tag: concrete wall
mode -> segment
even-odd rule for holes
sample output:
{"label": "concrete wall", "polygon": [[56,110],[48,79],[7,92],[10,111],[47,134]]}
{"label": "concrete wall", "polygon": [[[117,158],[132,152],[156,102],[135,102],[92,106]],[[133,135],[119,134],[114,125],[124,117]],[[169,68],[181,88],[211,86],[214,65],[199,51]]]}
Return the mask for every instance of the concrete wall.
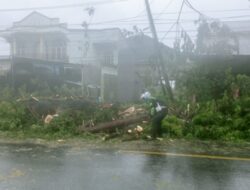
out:
{"label": "concrete wall", "polygon": [[117,75],[118,75],[117,71],[117,67],[109,67],[103,66],[101,70],[101,83],[100,88],[101,86],[100,93],[101,99],[105,101],[112,101],[110,100],[116,101],[117,99],[117,78],[118,80]]}
{"label": "concrete wall", "polygon": [[[67,53],[69,57],[69,61],[70,63],[81,64],[100,64],[100,57],[98,52],[96,48],[95,49],[95,44],[107,43],[111,43],[118,44],[121,39],[121,35],[119,30],[117,29],[109,29],[105,30],[89,30],[86,37],[84,30],[70,30],[67,35],[68,40],[67,45]],[[114,55],[116,55],[116,61],[118,58],[118,54],[114,48]]]}
{"label": "concrete wall", "polygon": [[0,76],[6,75],[11,69],[11,62],[10,58],[4,58],[6,57],[2,58],[0,56]]}
{"label": "concrete wall", "polygon": [[239,54],[242,55],[250,55],[250,34],[245,34],[247,35],[239,35],[238,39],[239,41]]}

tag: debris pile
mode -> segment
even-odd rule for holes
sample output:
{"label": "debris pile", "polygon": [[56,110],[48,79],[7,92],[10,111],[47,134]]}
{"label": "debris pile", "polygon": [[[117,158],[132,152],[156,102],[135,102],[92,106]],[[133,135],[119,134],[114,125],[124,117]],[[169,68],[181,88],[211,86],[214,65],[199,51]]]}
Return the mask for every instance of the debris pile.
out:
{"label": "debris pile", "polygon": [[119,111],[118,115],[122,118],[126,118],[137,115],[142,114],[146,112],[143,108],[135,108],[135,106],[131,106],[133,107],[130,107],[126,109],[123,111]]}
{"label": "debris pile", "polygon": [[[135,106],[131,106],[131,107],[121,110],[118,111],[118,118],[116,119],[113,118],[112,121],[109,121],[95,125],[90,128],[83,126],[80,127],[80,131],[94,132],[107,131],[111,131],[117,128],[120,128],[130,126],[128,125],[144,122],[147,120],[147,116],[146,111],[142,108],[136,108]],[[131,133],[141,134],[143,132],[143,128],[142,127],[138,125],[133,131],[131,129]],[[112,106],[111,108],[108,109],[112,109]],[[130,133],[129,129],[128,132]]]}
{"label": "debris pile", "polygon": [[54,118],[60,116],[57,114],[51,115],[49,114],[45,117],[44,122],[46,124],[50,124]]}
{"label": "debris pile", "polygon": [[[137,105],[133,105],[129,107],[123,107],[112,104],[99,104],[82,99],[72,98],[61,99],[60,97],[52,98],[40,98],[32,96],[30,98],[21,100],[21,99],[17,100],[24,103],[28,109],[37,119],[42,120],[45,125],[50,125],[55,118],[56,117],[61,117],[67,112],[71,118],[71,114],[74,121],[75,119],[77,109],[81,113],[85,113],[85,116],[81,118],[80,124],[78,121],[78,126],[81,125],[76,130],[79,132],[111,132],[117,129],[126,128],[132,124],[136,126],[136,124],[142,123],[146,123],[148,114],[142,107],[138,107]],[[143,133],[143,128],[139,125],[131,130],[131,134],[135,134],[138,136]],[[127,131],[125,129],[125,134]]]}

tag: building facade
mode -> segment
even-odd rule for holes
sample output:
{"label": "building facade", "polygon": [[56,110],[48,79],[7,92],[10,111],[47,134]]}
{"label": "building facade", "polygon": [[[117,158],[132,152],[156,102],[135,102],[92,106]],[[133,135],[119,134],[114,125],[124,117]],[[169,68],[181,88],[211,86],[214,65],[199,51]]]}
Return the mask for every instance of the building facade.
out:
{"label": "building facade", "polygon": [[66,23],[60,23],[59,18],[50,18],[38,12],[33,12],[20,21],[14,22],[12,27],[6,30],[0,32],[0,36],[6,39],[11,48],[11,56],[20,57],[39,59],[53,61],[58,61],[76,64],[88,64],[93,63],[98,64],[102,62],[109,62],[114,65],[116,61],[115,57],[117,54],[117,46],[122,37],[120,30],[116,28],[97,30],[71,29],[68,28]]}
{"label": "building facade", "polygon": [[[10,46],[12,60],[15,60],[16,65],[23,63],[36,63],[33,70],[45,70],[56,76],[60,76],[61,70],[64,70],[64,76],[69,76],[73,78],[64,80],[68,83],[76,85],[82,88],[83,94],[104,100],[110,102],[118,101],[123,102],[138,100],[143,89],[151,85],[157,85],[157,72],[155,66],[155,49],[153,39],[145,35],[141,35],[128,38],[124,38],[121,31],[117,28],[103,29],[99,30],[69,29],[65,23],[60,23],[59,19],[55,18],[50,18],[38,12],[33,12],[20,21],[14,23],[12,27],[4,31],[0,31],[0,36],[6,39]],[[169,48],[162,44],[163,53],[169,52]]]}
{"label": "building facade", "polygon": [[11,70],[11,66],[10,57],[8,56],[0,56],[0,77],[3,76],[7,75],[7,73]]}
{"label": "building facade", "polygon": [[200,37],[206,33],[206,37],[203,37],[201,43],[197,44],[198,49],[198,53],[210,55],[250,55],[250,23],[249,19],[244,21],[232,21],[214,22],[207,24],[206,28],[202,28],[204,29],[200,31],[201,33]]}
{"label": "building facade", "polygon": [[241,55],[250,55],[250,21],[248,20],[244,20],[246,21],[224,21],[223,23],[227,26],[228,26],[232,33],[236,36],[238,47],[238,54]]}
{"label": "building facade", "polygon": [[[118,62],[119,45],[123,38],[119,28],[115,28],[95,30],[90,29],[86,30],[82,29],[69,29],[66,23],[60,23],[59,18],[50,18],[38,12],[33,12],[18,22],[14,22],[12,27],[0,32],[0,37],[4,38],[10,45],[10,53],[12,58],[19,59],[17,58],[24,59],[23,58],[42,61],[49,63],[53,62],[67,64],[71,65],[63,67],[65,71],[74,70],[80,74],[80,78],[74,83],[85,88],[89,86],[94,86],[101,89],[101,94],[103,94],[104,87],[100,87],[106,75],[112,75],[115,73],[108,67],[113,66],[117,66]],[[79,65],[81,66],[79,71]]]}

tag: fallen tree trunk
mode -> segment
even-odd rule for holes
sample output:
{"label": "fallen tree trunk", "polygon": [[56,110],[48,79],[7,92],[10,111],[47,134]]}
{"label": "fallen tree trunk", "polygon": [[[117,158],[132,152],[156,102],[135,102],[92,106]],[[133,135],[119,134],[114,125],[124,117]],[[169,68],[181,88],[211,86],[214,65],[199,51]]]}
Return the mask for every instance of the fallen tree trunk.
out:
{"label": "fallen tree trunk", "polygon": [[132,118],[121,119],[113,121],[100,124],[96,125],[98,126],[92,127],[87,128],[83,126],[82,125],[79,129],[80,132],[94,132],[92,133],[103,131],[108,131],[117,128],[125,127],[131,124],[132,124],[143,121],[143,120],[147,119],[148,116],[146,115],[139,115],[141,116],[130,117]]}

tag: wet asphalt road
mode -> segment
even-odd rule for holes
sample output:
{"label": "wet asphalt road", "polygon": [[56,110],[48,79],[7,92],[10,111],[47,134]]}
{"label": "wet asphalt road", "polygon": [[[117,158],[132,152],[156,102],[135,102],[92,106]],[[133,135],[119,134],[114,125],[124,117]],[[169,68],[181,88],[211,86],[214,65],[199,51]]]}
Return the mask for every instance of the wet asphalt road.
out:
{"label": "wet asphalt road", "polygon": [[204,190],[250,190],[250,161],[244,161],[218,160],[200,158],[178,157],[151,155],[128,153],[114,150],[110,151],[104,150],[86,150],[79,148],[49,148],[41,146],[21,145],[23,146],[11,145],[0,145],[0,189],[3,190],[169,190],[187,190],[191,189]]}

